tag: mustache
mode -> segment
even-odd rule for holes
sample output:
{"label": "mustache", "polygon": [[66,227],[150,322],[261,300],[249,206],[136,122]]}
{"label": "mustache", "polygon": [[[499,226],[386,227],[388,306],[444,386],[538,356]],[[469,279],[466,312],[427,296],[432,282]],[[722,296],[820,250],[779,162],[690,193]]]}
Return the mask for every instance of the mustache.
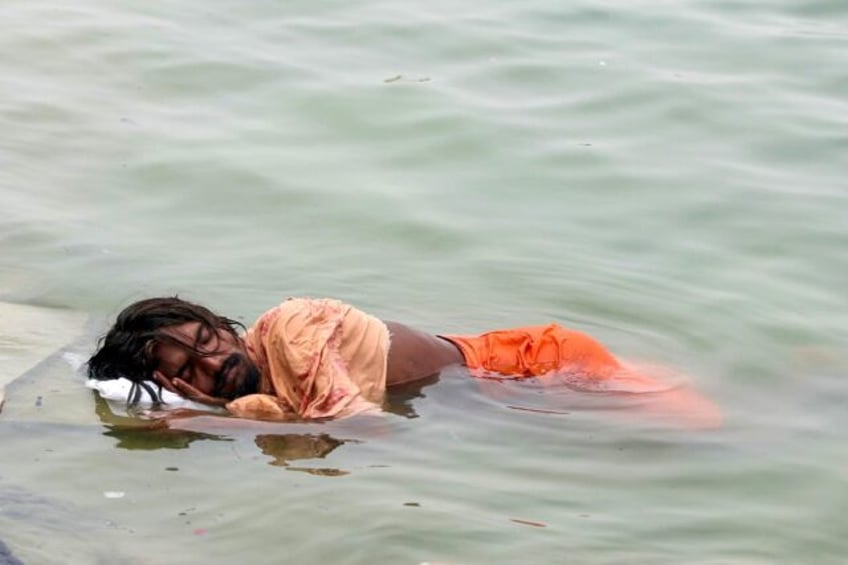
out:
{"label": "mustache", "polygon": [[222,392],[227,383],[226,378],[230,371],[240,364],[242,361],[242,355],[237,353],[233,353],[223,362],[219,371],[215,373],[214,377],[215,385],[213,394],[218,397],[222,396]]}

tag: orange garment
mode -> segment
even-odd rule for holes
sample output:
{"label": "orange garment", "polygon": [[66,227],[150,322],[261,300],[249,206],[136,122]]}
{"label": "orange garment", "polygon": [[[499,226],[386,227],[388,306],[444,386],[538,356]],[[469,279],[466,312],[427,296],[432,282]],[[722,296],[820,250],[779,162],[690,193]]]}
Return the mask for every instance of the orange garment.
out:
{"label": "orange garment", "polygon": [[387,362],[389,346],[389,330],[382,321],[337,300],[292,298],[262,315],[244,336],[248,353],[261,372],[259,393],[238,398],[226,405],[229,412],[240,417],[258,419],[326,418],[350,415],[371,409],[381,402],[385,391]]}
{"label": "orange garment", "polygon": [[510,377],[522,377],[539,376],[552,371],[567,369],[597,377],[603,377],[620,368],[620,364],[605,347],[591,337],[581,332],[564,328],[555,323],[544,326],[532,326],[487,332],[478,336],[465,336],[453,335],[441,336],[458,346],[466,360],[468,368],[477,373],[484,371]]}
{"label": "orange garment", "polygon": [[[468,367],[475,376],[493,378],[520,378],[568,374],[571,378],[570,383],[593,391],[644,395],[643,410],[687,427],[698,428],[717,428],[722,422],[722,413],[716,405],[687,386],[670,384],[653,375],[667,372],[654,367],[625,365],[620,362],[597,340],[581,332],[564,328],[555,323],[544,326],[534,326],[492,331],[476,336],[441,335],[461,349]],[[557,379],[544,379],[553,385]]]}

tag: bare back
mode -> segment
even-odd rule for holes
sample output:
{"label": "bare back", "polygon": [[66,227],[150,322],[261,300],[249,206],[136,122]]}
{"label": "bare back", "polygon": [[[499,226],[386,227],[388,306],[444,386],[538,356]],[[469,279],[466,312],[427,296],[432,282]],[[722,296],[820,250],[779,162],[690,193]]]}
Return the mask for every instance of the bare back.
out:
{"label": "bare back", "polygon": [[396,322],[385,322],[390,332],[391,338],[387,364],[387,386],[397,385],[425,378],[438,373],[445,367],[464,363],[464,358],[458,348],[448,341],[428,333],[417,330]]}

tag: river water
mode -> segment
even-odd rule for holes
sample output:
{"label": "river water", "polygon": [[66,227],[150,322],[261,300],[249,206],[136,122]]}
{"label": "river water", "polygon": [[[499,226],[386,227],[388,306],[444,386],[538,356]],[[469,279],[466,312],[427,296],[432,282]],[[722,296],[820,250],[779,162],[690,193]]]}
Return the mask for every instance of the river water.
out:
{"label": "river water", "polygon": [[[843,1],[588,1],[466,2],[186,2],[7,0],[0,10],[0,299],[18,314],[3,318],[5,405],[0,417],[0,541],[23,563],[843,563],[848,555],[848,353],[848,181],[848,12]],[[193,421],[180,430],[139,431],[84,389],[78,366],[122,306],[141,297],[177,293],[247,322],[288,296],[329,296],[433,332],[466,333],[553,320],[589,332],[620,355],[680,368],[690,385],[720,404],[726,420],[719,430],[683,430],[630,417],[625,401],[600,395],[507,384],[493,394],[457,369],[392,399],[392,412],[378,421],[284,426]],[[51,333],[54,345],[43,351],[18,335],[29,311],[40,313],[28,337]],[[515,410],[554,404],[555,412]]]}

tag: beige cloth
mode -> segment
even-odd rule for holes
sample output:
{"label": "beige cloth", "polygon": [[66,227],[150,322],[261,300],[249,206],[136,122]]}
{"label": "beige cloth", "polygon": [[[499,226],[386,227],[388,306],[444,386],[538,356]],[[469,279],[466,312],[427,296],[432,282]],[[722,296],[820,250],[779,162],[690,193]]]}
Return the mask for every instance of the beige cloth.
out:
{"label": "beige cloth", "polygon": [[311,419],[340,417],[375,409],[382,401],[385,392],[387,363],[389,348],[389,330],[382,321],[338,300],[322,299],[292,298],[262,315],[244,336],[248,353],[261,372],[259,393],[239,398],[227,404],[227,409],[235,416],[258,419]]}

